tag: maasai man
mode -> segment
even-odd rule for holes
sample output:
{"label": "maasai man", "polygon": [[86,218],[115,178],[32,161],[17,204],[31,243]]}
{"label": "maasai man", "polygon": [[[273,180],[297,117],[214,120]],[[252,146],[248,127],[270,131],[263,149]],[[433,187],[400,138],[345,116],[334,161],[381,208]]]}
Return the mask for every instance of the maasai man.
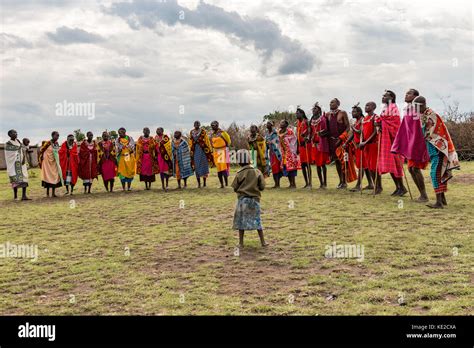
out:
{"label": "maasai man", "polygon": [[404,115],[399,129],[393,143],[391,150],[394,153],[401,155],[408,160],[408,169],[420,193],[420,197],[415,202],[427,202],[428,200],[424,181],[424,177],[421,170],[426,168],[429,162],[429,158],[427,146],[424,137],[423,131],[419,114],[416,112],[415,107],[412,103],[415,98],[420,95],[418,91],[413,88],[406,92],[405,99],[407,105],[404,110]]}
{"label": "maasai man", "polygon": [[191,159],[189,146],[186,140],[182,138],[182,131],[175,131],[174,136],[172,143],[172,160],[173,176],[177,179],[178,185],[178,189],[181,189],[181,178],[184,182],[184,188],[188,187],[187,186],[187,178],[193,175],[193,170],[191,164]]}
{"label": "maasai man", "polygon": [[28,186],[28,173],[27,168],[26,153],[22,144],[18,139],[18,135],[16,130],[9,130],[7,135],[11,138],[5,143],[5,157],[7,173],[8,174],[14,195],[14,200],[18,199],[18,188],[22,188],[22,201],[26,200],[30,200],[25,193]]}
{"label": "maasai man", "polygon": [[[377,174],[382,175],[389,172],[396,186],[395,191],[390,195],[395,196],[403,196],[408,192],[403,183],[403,162],[401,156],[391,152],[391,148],[400,124],[400,116],[398,108],[396,104],[396,96],[394,92],[389,90],[386,90],[382,98],[382,102],[384,105],[383,109],[379,117],[376,117],[375,124],[377,129],[379,142],[377,166]],[[375,189],[375,194],[379,194],[383,191],[381,185]]]}
{"label": "maasai man", "polygon": [[213,121],[211,124],[212,131],[210,137],[211,143],[213,148],[214,162],[217,168],[218,176],[221,188],[224,188],[224,181],[226,186],[228,186],[228,180],[230,165],[230,160],[229,147],[231,143],[230,137],[228,133],[219,128],[219,124],[217,121]]}
{"label": "maasai man", "polygon": [[362,121],[364,117],[362,110],[358,103],[352,107],[352,118],[355,119],[355,123],[351,127],[351,134],[347,140],[343,145],[344,148],[347,148],[348,142],[352,142],[355,148],[355,166],[359,169],[359,173],[357,177],[357,183],[355,187],[348,191],[354,192],[358,192],[361,190],[362,180],[364,176],[364,172],[362,162],[362,151],[359,146],[360,144],[360,138],[362,125]]}
{"label": "maasai man", "polygon": [[244,244],[244,234],[245,230],[257,230],[262,247],[268,246],[264,239],[262,223],[261,222],[261,213],[260,202],[261,192],[265,187],[265,178],[260,170],[252,167],[250,159],[250,154],[248,150],[240,149],[238,153],[239,164],[241,168],[237,173],[232,184],[234,191],[239,196],[234,215],[233,224],[233,229],[239,230],[239,248],[243,248]]}
{"label": "maasai man", "polygon": [[[339,109],[340,101],[336,98],[330,101],[330,111],[326,115],[329,125],[329,144],[331,159],[335,162],[339,180],[338,189],[343,189],[347,188],[346,178],[343,169],[344,158],[341,162],[341,156],[337,156],[336,151],[344,142],[339,138],[345,133],[347,135],[350,129],[350,125],[347,113],[344,111]],[[340,153],[345,153],[345,151],[340,151]]]}
{"label": "maasai man", "polygon": [[58,145],[59,134],[57,131],[53,131],[51,135],[52,139],[48,141],[43,141],[41,148],[38,155],[38,162],[41,169],[42,186],[46,188],[48,198],[50,195],[50,187],[52,191],[52,197],[57,197],[55,193],[55,189],[62,186],[63,181],[58,152],[59,150],[59,143]]}
{"label": "maasai man", "polygon": [[117,174],[117,162],[115,148],[114,143],[110,139],[110,134],[105,130],[102,134],[102,140],[98,144],[98,156],[99,160],[98,165],[98,173],[102,175],[104,186],[107,192],[113,192],[115,177]]}
{"label": "maasai man", "polygon": [[[359,192],[363,189],[361,187],[364,174],[364,167],[362,150],[360,146],[361,144],[362,124],[364,117],[363,112],[361,108],[358,103],[352,107],[352,117],[356,120],[354,124],[355,125],[351,125],[351,134],[347,140],[343,145],[344,148],[347,148],[349,142],[353,142],[352,143],[355,149],[355,165],[359,170],[356,186],[349,191],[354,192]],[[373,190],[372,180],[370,174],[367,169],[366,175],[369,184]]]}
{"label": "maasai man", "polygon": [[300,160],[297,151],[297,138],[293,130],[289,128],[289,124],[287,120],[282,120],[280,123],[280,129],[279,134],[282,153],[282,159],[281,164],[283,171],[283,175],[287,177],[290,184],[288,188],[292,189],[296,188],[296,182],[297,170],[301,168]]}
{"label": "maasai man", "polygon": [[305,113],[301,108],[297,108],[296,112],[297,124],[297,143],[298,141],[297,153],[299,154],[302,171],[305,182],[304,188],[311,188],[310,179],[310,172],[311,155],[310,151],[311,147],[310,139],[311,133],[310,135],[311,128],[310,128],[308,119]]}
{"label": "maasai man", "polygon": [[459,160],[454,145],[447,128],[441,117],[431,109],[427,107],[426,100],[423,96],[417,96],[414,101],[415,106],[419,109],[419,113],[421,116],[426,141],[431,162],[431,167],[430,174],[433,186],[436,196],[436,203],[427,205],[428,207],[438,209],[448,204],[444,193],[447,191],[447,182],[452,176],[451,171],[454,169],[459,169]]}
{"label": "maasai man", "polygon": [[95,140],[93,140],[93,133],[89,131],[86,135],[86,139],[82,141],[79,151],[79,177],[83,180],[84,190],[84,194],[90,194],[93,181],[93,179],[97,179],[98,175],[97,168],[98,159],[97,150],[97,144]]}
{"label": "maasai man", "polygon": [[255,125],[250,125],[250,133],[247,139],[249,146],[251,155],[252,163],[254,167],[259,169],[265,177],[269,176],[265,155],[266,151],[266,146],[265,139],[260,135],[258,127]]}
{"label": "maasai man", "polygon": [[194,121],[194,129],[190,131],[189,142],[191,159],[191,163],[192,167],[195,172],[198,184],[198,188],[201,188],[201,177],[203,180],[203,187],[206,187],[206,181],[209,174],[209,167],[214,165],[214,157],[212,153],[212,147],[210,142],[209,137],[205,129],[201,127],[200,121]]}
{"label": "maasai man", "polygon": [[[163,190],[166,191],[168,187],[169,178],[172,174],[172,163],[171,156],[172,158],[171,149],[171,141],[168,135],[164,134],[164,130],[162,127],[158,127],[156,131],[155,141],[156,145],[156,150],[158,166],[159,171]],[[164,184],[166,180],[166,185]]]}
{"label": "maasai man", "polygon": [[156,155],[156,144],[154,138],[150,137],[150,130],[147,126],[143,130],[143,136],[140,136],[136,144],[136,170],[140,177],[140,181],[145,182],[145,189],[149,191],[151,187],[151,183],[155,181],[155,175],[159,172],[157,156]]}
{"label": "maasai man", "polygon": [[320,184],[320,189],[326,189],[327,185],[327,172],[326,165],[330,163],[329,142],[327,137],[328,131],[328,120],[322,113],[321,107],[316,102],[312,110],[312,117],[310,122],[311,128],[312,156],[312,161],[316,165],[318,177]]}
{"label": "maasai man", "polygon": [[118,131],[119,136],[116,141],[116,145],[118,168],[117,172],[119,177],[121,181],[123,191],[125,191],[125,184],[127,184],[127,190],[131,192],[131,184],[134,178],[135,174],[136,167],[135,150],[135,143],[132,137],[126,135],[126,129],[122,127]]}
{"label": "maasai man", "polygon": [[[376,103],[372,101],[365,104],[365,112],[368,114],[363,118],[362,125],[362,129],[360,147],[362,151],[362,160],[364,169],[368,179],[370,178],[369,185],[363,188],[363,190],[374,190],[374,181],[376,180],[377,158],[378,143],[377,138],[377,132],[375,126],[375,119],[377,116],[374,112],[376,108]],[[375,185],[381,189],[381,176],[378,176]]]}
{"label": "maasai man", "polygon": [[73,134],[69,134],[66,141],[64,141],[60,148],[58,153],[59,155],[61,169],[65,187],[66,189],[66,194],[73,194],[74,186],[76,185],[78,177],[78,170],[79,164],[78,147]]}
{"label": "maasai man", "polygon": [[282,155],[280,143],[280,139],[277,131],[274,126],[273,122],[268,121],[266,125],[267,131],[265,136],[266,144],[266,160],[267,166],[271,168],[267,171],[272,173],[274,181],[274,185],[273,188],[280,188],[280,179],[282,175]]}

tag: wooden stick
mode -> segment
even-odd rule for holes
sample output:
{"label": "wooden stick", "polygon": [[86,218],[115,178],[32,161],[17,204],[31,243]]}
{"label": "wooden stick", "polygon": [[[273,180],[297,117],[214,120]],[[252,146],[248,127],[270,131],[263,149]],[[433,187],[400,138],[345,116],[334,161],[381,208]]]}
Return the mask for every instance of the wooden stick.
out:
{"label": "wooden stick", "polygon": [[379,136],[379,134],[377,134],[378,145],[377,148],[377,156],[376,169],[376,173],[374,187],[373,196],[375,197],[376,190],[377,186],[378,176],[379,175],[378,172],[379,159],[380,151],[381,140]]}
{"label": "wooden stick", "polygon": [[[360,195],[362,195],[362,190],[363,182],[362,184],[363,167],[362,169],[363,163],[363,151],[360,147],[360,143],[363,142],[363,120],[364,116],[362,114],[360,124],[360,140],[359,144],[360,156],[360,169],[359,167],[360,174],[359,172],[360,178]],[[357,149],[356,150],[357,152]]]}
{"label": "wooden stick", "polygon": [[[403,161],[401,164],[403,171],[406,183],[409,193],[411,200],[413,200],[412,192],[411,191],[407,176],[405,170]],[[400,162],[401,162],[401,158],[399,157]],[[397,156],[399,156],[398,154]]]}

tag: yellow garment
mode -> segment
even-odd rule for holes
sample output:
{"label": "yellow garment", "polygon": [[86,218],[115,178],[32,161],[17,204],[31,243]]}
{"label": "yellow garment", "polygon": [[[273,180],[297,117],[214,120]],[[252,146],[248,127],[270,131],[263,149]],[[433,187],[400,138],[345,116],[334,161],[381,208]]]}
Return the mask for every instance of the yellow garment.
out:
{"label": "yellow garment", "polygon": [[256,167],[264,173],[265,173],[266,160],[265,158],[266,146],[266,142],[264,138],[259,135],[257,138],[256,143],[256,149],[253,149],[254,151],[256,150],[257,154],[256,163],[254,163],[254,167]]}
{"label": "yellow garment", "polygon": [[43,160],[41,166],[41,179],[45,182],[51,184],[58,184],[61,180],[60,173],[59,175],[58,165],[55,158],[52,145],[51,145],[44,151]]}
{"label": "yellow garment", "polygon": [[132,178],[135,176],[136,168],[136,164],[135,155],[130,150],[127,146],[130,141],[126,138],[120,138],[119,140],[123,146],[121,153],[119,155],[118,172],[119,178]]}
{"label": "yellow garment", "polygon": [[214,149],[213,155],[215,164],[218,172],[227,171],[229,167],[228,158],[228,152],[227,148],[231,142],[230,137],[227,132],[221,131],[220,135],[218,134],[213,134],[211,138],[212,146]]}

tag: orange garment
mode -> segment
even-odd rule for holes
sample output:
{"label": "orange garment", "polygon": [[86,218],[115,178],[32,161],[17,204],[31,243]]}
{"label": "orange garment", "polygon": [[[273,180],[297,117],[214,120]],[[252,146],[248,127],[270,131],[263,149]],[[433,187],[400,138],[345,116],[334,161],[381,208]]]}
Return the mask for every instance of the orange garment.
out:
{"label": "orange garment", "polygon": [[[345,174],[346,182],[349,183],[357,180],[357,172],[355,166],[355,148],[352,142],[349,142],[345,149],[341,146],[337,147],[335,151],[337,157],[341,163],[342,170]],[[349,137],[346,130],[339,137],[342,145],[347,141]]]}

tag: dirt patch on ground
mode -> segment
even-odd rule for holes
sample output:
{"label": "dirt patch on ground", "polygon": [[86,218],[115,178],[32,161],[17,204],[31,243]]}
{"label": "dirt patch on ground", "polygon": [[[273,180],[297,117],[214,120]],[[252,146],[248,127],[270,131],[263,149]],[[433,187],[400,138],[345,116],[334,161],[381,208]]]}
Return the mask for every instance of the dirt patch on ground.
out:
{"label": "dirt patch on ground", "polygon": [[192,241],[180,238],[168,241],[160,245],[156,262],[146,272],[159,276],[164,273],[173,275],[184,288],[192,286],[187,275],[197,272],[211,272],[218,283],[217,294],[239,297],[244,303],[251,298],[258,298],[260,303],[271,303],[273,294],[282,299],[292,295],[302,297],[318,295],[325,298],[334,294],[338,294],[338,289],[328,290],[325,285],[321,287],[308,285],[310,280],[313,276],[322,276],[329,277],[344,273],[359,279],[373,276],[369,270],[355,265],[331,265],[329,260],[318,261],[314,260],[309,264],[303,267],[296,267],[291,264],[292,257],[291,253],[279,250],[270,246],[266,248],[254,247],[247,247],[237,252],[236,248],[225,245],[220,246],[198,245]]}

